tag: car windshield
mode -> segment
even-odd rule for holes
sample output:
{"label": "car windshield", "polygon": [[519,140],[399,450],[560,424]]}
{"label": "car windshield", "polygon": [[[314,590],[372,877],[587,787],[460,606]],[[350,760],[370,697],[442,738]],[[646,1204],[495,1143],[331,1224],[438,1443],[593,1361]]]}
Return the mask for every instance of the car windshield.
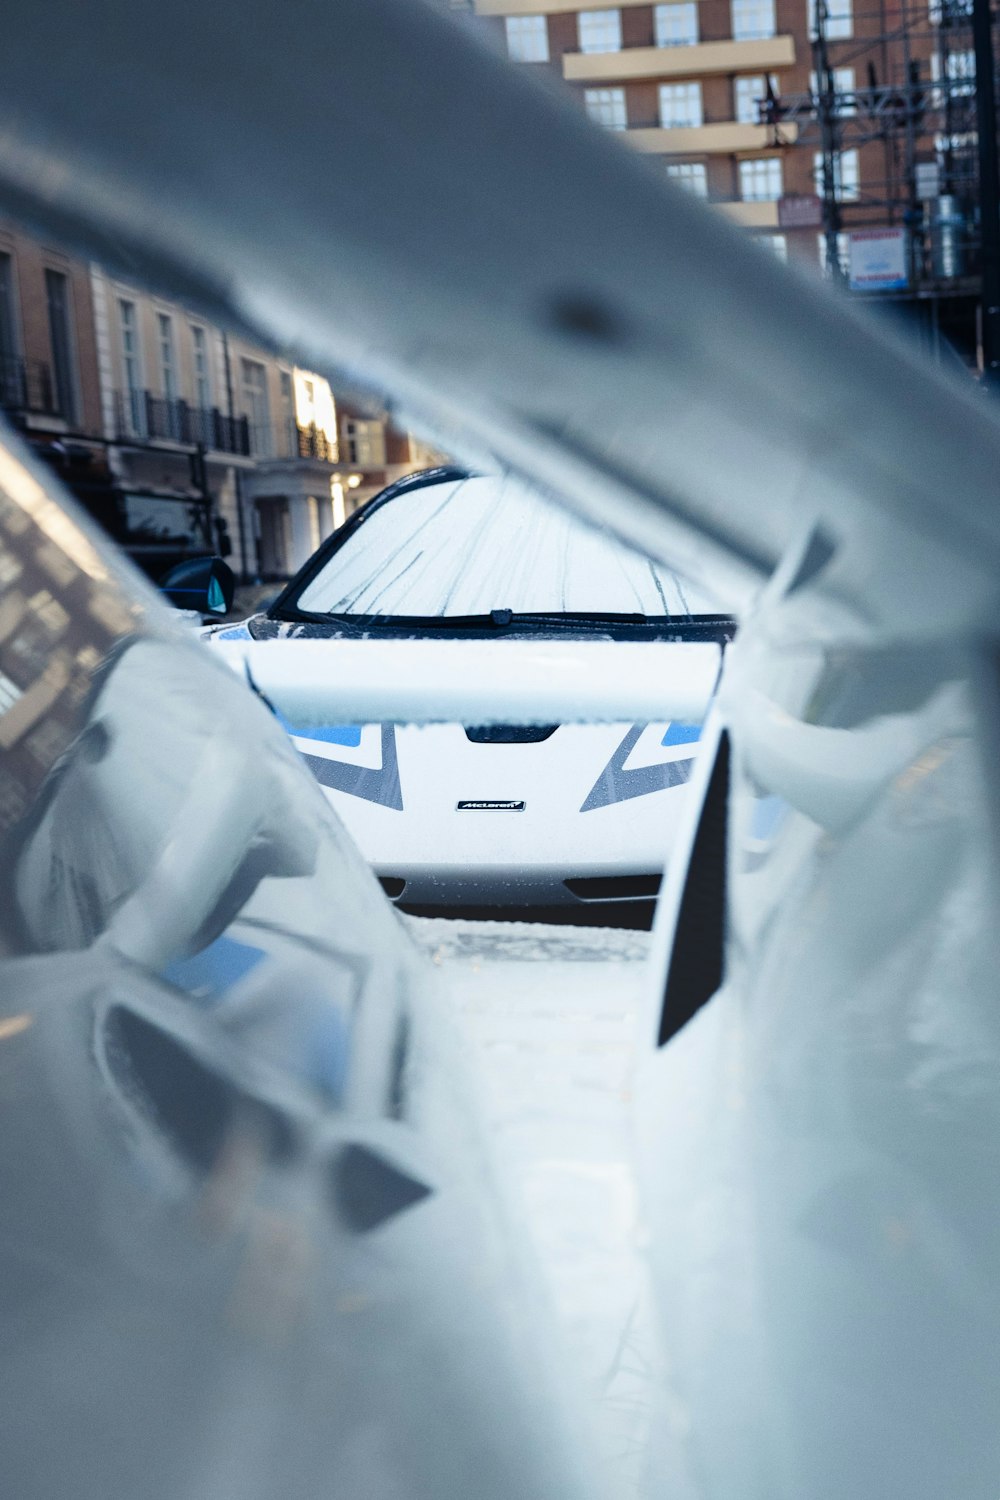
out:
{"label": "car windshield", "polygon": [[514,476],[453,477],[406,491],[370,509],[293,597],[295,609],[314,615],[441,618],[481,616],[497,610],[536,616],[618,616],[658,618],[717,612],[718,607],[666,567],[649,561],[607,534],[586,525]]}

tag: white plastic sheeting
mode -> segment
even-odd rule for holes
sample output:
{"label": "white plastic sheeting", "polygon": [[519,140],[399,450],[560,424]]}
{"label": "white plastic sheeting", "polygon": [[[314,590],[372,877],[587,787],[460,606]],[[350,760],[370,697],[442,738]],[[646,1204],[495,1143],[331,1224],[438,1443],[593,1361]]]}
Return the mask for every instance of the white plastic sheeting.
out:
{"label": "white plastic sheeting", "polygon": [[716,683],[722,651],[715,644],[536,640],[330,640],[226,641],[215,636],[214,645],[237,671],[246,671],[256,688],[294,725],[383,722],[412,723],[524,724],[677,720],[687,724],[702,722]]}
{"label": "white plastic sheeting", "polygon": [[608,612],[660,616],[717,612],[719,605],[663,565],[653,563],[607,534],[585,524],[512,475],[488,475],[440,482],[407,492],[375,509],[302,592],[298,603],[306,611],[358,614],[456,616],[506,608],[518,612]]}
{"label": "white plastic sheeting", "polygon": [[524,1220],[565,1332],[568,1373],[587,1405],[612,1500],[637,1500],[652,1493],[647,1486],[648,1429],[660,1373],[659,1344],[649,1298],[629,1129],[636,1023],[649,949],[647,933],[604,928],[406,918],[408,928],[433,960],[479,1056],[487,1124],[524,1210]]}

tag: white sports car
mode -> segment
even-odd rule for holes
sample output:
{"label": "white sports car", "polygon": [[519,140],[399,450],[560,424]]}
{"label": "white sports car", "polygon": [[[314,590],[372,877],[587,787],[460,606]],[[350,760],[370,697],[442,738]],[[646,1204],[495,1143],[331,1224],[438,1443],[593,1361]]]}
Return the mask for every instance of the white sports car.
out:
{"label": "white sports car", "polygon": [[[603,920],[643,924],[649,920],[700,730],[692,723],[558,725],[432,725],[291,723],[285,725],[392,899],[415,911],[519,909],[581,918],[585,906]],[[477,475],[443,467],[408,478],[388,488],[329,538],[265,613],[209,633],[216,640],[441,638],[726,643],[734,622],[715,612],[672,572],[585,525],[512,476]],[[714,688],[718,657],[706,654],[704,701]]]}

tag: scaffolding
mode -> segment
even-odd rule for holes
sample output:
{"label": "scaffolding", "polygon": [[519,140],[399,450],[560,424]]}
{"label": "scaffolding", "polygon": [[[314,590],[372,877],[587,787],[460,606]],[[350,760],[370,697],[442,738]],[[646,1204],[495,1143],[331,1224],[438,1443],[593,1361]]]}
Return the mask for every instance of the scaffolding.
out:
{"label": "scaffolding", "polygon": [[[984,177],[978,118],[985,92],[990,94],[986,118],[993,120],[992,147],[996,139],[994,94],[997,64],[992,45],[993,28],[987,0],[931,0],[930,6],[899,0],[889,26],[884,0],[878,12],[854,16],[854,35],[848,40],[832,35],[828,0],[814,0],[811,19],[812,79],[808,93],[778,95],[769,84],[767,96],[759,101],[759,120],[771,128],[773,146],[813,146],[817,156],[816,189],[827,270],[839,282],[849,281],[849,234],[878,225],[904,231],[907,285],[891,293],[895,300],[926,303],[927,320],[937,335],[944,300],[969,304],[966,309],[953,308],[959,323],[972,323],[958,340],[985,370],[991,362],[983,347],[983,307],[1000,299],[984,295],[984,264],[992,253],[983,236]],[[880,145],[882,168],[872,171],[872,152],[865,153],[868,167],[856,192],[843,192],[843,153]],[[983,50],[983,35],[992,62],[985,90],[976,55]],[[976,11],[982,3],[987,18],[978,43],[975,38]],[[995,227],[996,201],[985,223],[988,231]]]}

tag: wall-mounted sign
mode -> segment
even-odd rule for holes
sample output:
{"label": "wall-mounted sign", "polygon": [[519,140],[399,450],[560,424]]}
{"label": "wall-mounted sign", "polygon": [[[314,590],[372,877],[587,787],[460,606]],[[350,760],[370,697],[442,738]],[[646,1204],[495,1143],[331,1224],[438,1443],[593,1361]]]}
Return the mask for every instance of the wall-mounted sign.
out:
{"label": "wall-mounted sign", "polygon": [[811,228],[819,227],[822,222],[822,206],[820,198],[814,194],[789,194],[781,197],[778,202],[778,221],[780,229]]}
{"label": "wall-mounted sign", "polygon": [[937,161],[925,161],[915,163],[915,196],[921,200],[936,199],[940,193],[940,170]]}
{"label": "wall-mounted sign", "polygon": [[903,289],[908,285],[906,233],[902,227],[853,231],[849,233],[849,284],[852,291],[878,291]]}

